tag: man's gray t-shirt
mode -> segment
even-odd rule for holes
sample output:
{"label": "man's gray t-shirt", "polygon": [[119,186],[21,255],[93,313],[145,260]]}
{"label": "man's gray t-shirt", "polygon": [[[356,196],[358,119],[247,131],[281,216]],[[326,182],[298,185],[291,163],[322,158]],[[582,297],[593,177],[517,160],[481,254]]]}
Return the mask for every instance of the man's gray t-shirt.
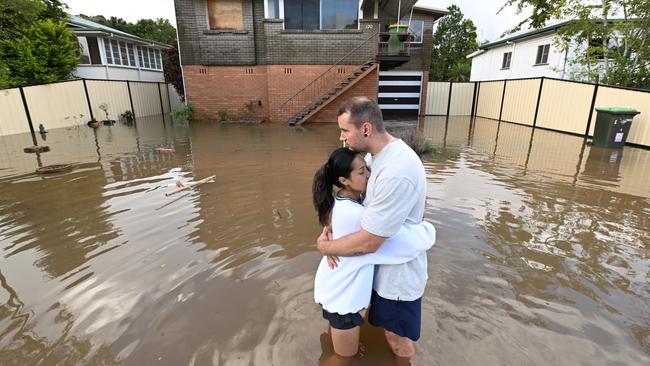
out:
{"label": "man's gray t-shirt", "polygon": [[[371,170],[364,202],[365,209],[361,224],[362,228],[368,232],[381,237],[390,237],[396,234],[404,223],[411,224],[416,224],[422,221],[424,213],[426,190],[426,181],[424,168],[421,161],[415,152],[401,140],[397,139],[389,143],[375,156],[366,155],[366,161]],[[412,301],[422,297],[428,276],[427,271],[427,258],[426,251],[410,262],[397,265],[376,265],[373,288],[383,298],[394,300]]]}

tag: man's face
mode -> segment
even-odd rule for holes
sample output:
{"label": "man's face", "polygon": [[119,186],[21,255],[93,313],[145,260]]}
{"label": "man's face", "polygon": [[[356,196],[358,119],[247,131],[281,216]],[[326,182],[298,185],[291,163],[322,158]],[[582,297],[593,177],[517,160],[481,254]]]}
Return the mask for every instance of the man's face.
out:
{"label": "man's face", "polygon": [[357,128],[354,124],[349,121],[350,117],[350,113],[345,113],[337,117],[338,124],[340,131],[340,141],[344,141],[347,147],[355,151],[362,152],[366,152],[366,143],[362,128]]}

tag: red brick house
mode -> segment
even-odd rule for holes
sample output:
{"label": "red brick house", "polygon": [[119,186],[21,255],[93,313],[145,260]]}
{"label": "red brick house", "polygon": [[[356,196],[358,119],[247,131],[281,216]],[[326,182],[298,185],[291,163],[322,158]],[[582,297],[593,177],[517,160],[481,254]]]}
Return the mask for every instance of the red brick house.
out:
{"label": "red brick house", "polygon": [[[364,95],[377,99],[386,116],[417,116],[422,108],[430,61],[433,22],[445,14],[445,10],[416,5],[412,0],[175,0],[181,58],[187,100],[198,114],[210,118],[217,118],[221,112],[232,118],[251,116],[277,122],[296,124],[307,122],[336,122],[335,113],[340,101],[354,95]],[[398,21],[409,26],[409,33],[400,36],[404,43],[400,50],[388,45],[387,26]]]}

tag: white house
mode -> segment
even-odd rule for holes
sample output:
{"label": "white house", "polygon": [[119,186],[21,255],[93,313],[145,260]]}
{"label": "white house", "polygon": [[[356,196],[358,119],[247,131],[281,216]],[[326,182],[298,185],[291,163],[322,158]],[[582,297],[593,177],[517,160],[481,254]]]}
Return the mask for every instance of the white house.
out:
{"label": "white house", "polygon": [[68,19],[68,26],[78,38],[81,48],[81,61],[74,75],[79,78],[96,79],[164,82],[163,66],[161,50],[170,46],[138,37],[77,16],[71,15]]}
{"label": "white house", "polygon": [[565,21],[539,29],[517,33],[493,42],[486,43],[479,46],[479,50],[467,56],[472,60],[470,81],[496,80],[535,77],[543,76],[564,79],[570,78],[572,72],[570,62],[573,54],[579,47],[572,45],[566,50],[557,46],[554,42],[558,29],[571,21]]}

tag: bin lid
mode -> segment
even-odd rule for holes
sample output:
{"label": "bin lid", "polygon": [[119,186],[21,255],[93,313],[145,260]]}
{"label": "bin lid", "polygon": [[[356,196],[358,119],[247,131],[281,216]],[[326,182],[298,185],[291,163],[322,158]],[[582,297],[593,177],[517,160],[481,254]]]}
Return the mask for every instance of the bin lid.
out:
{"label": "bin lid", "polygon": [[599,107],[594,110],[599,111],[617,114],[636,114],[640,113],[640,112],[633,108],[619,107]]}

